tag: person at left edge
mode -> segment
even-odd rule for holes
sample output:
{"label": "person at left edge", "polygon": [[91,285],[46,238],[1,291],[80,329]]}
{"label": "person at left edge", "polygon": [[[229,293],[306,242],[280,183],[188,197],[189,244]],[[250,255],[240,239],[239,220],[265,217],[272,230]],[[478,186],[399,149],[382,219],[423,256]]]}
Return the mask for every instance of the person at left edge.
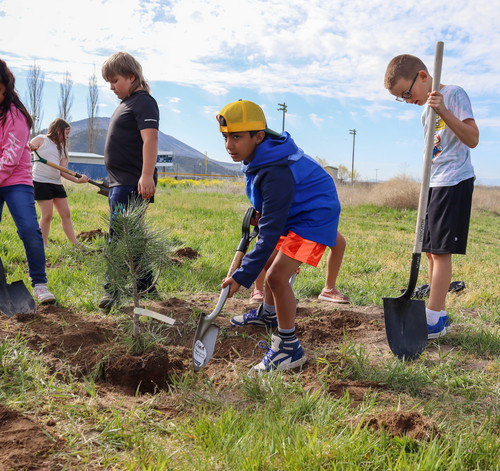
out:
{"label": "person at left edge", "polygon": [[18,234],[24,245],[33,292],[33,297],[43,304],[55,303],[55,296],[48,290],[45,266],[45,255],[41,230],[38,225],[35,205],[32,176],[31,156],[28,141],[33,120],[15,91],[15,78],[5,62],[0,59],[0,222],[5,202],[8,207],[17,229]]}

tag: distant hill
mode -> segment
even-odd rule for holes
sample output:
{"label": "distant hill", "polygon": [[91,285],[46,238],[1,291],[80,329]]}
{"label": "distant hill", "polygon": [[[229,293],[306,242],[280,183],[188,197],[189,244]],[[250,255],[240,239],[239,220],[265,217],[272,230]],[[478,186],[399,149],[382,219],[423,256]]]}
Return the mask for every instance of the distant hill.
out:
{"label": "distant hill", "polygon": [[[205,155],[199,151],[171,136],[165,134],[159,131],[159,151],[173,151],[173,164],[172,171],[179,173],[205,173]],[[71,122],[70,143],[70,149],[75,152],[88,152],[87,131],[87,119]],[[207,158],[207,173],[217,175],[242,175],[239,164],[221,162]],[[104,147],[106,135],[109,124],[110,118],[104,117],[98,117],[97,120],[99,130],[97,144],[95,152],[102,155],[104,154]]]}

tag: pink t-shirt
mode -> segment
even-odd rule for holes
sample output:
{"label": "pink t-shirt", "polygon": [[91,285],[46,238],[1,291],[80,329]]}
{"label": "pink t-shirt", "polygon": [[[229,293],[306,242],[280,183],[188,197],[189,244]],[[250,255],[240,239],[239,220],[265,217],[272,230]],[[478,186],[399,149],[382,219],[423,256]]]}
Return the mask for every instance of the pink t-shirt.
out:
{"label": "pink t-shirt", "polygon": [[32,172],[31,155],[29,147],[29,130],[25,115],[12,104],[10,109],[6,116],[5,122],[0,127],[0,187],[22,184],[33,186],[32,177]]}

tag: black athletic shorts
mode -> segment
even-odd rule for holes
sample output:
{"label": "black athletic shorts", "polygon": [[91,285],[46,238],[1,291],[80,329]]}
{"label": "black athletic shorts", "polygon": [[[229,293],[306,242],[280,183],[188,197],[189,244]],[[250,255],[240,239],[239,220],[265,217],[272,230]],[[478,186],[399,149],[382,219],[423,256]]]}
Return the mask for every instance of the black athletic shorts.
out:
{"label": "black athletic shorts", "polygon": [[422,252],[429,252],[433,254],[465,254],[466,250],[470,218],[472,198],[474,183],[474,178],[470,178],[450,187],[436,187],[430,188],[428,205],[425,224]]}
{"label": "black athletic shorts", "polygon": [[67,194],[63,185],[61,184],[43,183],[34,181],[34,200],[50,200],[56,198],[67,198]]}

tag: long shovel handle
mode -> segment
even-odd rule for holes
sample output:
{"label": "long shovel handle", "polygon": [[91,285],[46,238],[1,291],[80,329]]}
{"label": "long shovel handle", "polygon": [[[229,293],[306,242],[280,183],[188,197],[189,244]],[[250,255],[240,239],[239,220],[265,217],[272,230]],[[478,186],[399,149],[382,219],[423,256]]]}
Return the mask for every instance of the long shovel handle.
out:
{"label": "long shovel handle", "polygon": [[[425,219],[427,209],[429,186],[434,144],[435,133],[436,113],[435,109],[429,108],[426,130],[426,135],[424,159],[422,182],[420,191],[415,242],[413,252],[416,253],[421,253],[424,233]],[[436,43],[432,87],[432,91],[440,91],[441,73],[443,58],[444,43],[440,41]]]}
{"label": "long shovel handle", "polygon": [[[407,288],[401,297],[409,299],[412,295],[417,282],[420,265],[427,209],[429,186],[434,144],[436,116],[435,109],[429,108],[428,113],[428,117],[426,125],[425,140],[424,159],[422,181],[420,191],[417,218],[416,230],[409,281]],[[440,87],[444,45],[443,41],[437,41],[435,50],[432,91],[439,91]]]}
{"label": "long shovel handle", "polygon": [[237,250],[234,256],[226,277],[230,277],[234,272],[234,271],[240,267],[241,263],[246,251],[243,251]]}
{"label": "long shovel handle", "polygon": [[[40,156],[36,150],[34,150],[35,154],[37,155],[38,161],[62,172],[73,176],[76,178],[81,178],[82,175],[65,167],[59,165],[48,161]],[[88,183],[98,187],[101,190],[98,192],[106,196],[109,195],[109,186],[103,183],[99,183],[89,178]]]}
{"label": "long shovel handle", "polygon": [[64,167],[48,161],[40,156],[37,151],[38,150],[34,150],[39,162],[43,163],[64,173],[66,173],[73,176],[79,179],[82,175],[76,172],[70,170]]}

